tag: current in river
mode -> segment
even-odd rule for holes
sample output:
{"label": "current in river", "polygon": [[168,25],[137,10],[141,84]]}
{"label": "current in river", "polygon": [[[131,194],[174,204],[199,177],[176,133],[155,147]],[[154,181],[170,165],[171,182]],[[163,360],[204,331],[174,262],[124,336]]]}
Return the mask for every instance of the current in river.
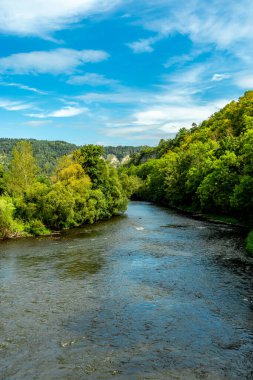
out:
{"label": "current in river", "polygon": [[252,262],[246,258],[240,231],[234,227],[196,220],[171,210],[143,202],[131,202],[125,215],[90,226],[71,230],[50,238],[24,239],[4,241],[0,243],[0,380],[37,380],[128,379],[132,380],[187,379],[253,379],[253,303]]}

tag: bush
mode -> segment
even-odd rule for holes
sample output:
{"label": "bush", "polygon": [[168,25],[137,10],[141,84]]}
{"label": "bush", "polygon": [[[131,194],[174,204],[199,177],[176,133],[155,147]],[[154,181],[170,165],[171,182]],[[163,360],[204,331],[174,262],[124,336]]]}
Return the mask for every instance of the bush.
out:
{"label": "bush", "polygon": [[5,197],[1,197],[0,200],[0,236],[3,237],[7,237],[11,235],[14,231],[14,224],[13,215],[15,208],[10,198]]}
{"label": "bush", "polygon": [[35,219],[37,220],[33,220],[26,224],[25,229],[27,233],[34,236],[49,235],[51,234],[50,230],[46,228],[42,222],[42,221]]}
{"label": "bush", "polygon": [[252,256],[253,254],[253,229],[248,235],[246,239],[246,249]]}

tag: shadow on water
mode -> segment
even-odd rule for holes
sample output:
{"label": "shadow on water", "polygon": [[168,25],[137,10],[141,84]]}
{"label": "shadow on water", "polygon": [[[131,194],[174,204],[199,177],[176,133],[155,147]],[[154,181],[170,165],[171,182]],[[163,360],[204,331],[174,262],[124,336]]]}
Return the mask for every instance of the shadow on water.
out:
{"label": "shadow on water", "polygon": [[51,256],[46,255],[34,256],[20,256],[16,258],[16,265],[21,268],[28,277],[35,273],[37,276],[45,270],[49,270],[53,271],[53,275],[63,279],[70,278],[83,279],[88,274],[92,275],[98,272],[104,266],[104,260],[99,251],[90,248],[88,252],[72,247],[72,249],[66,252],[58,252]]}

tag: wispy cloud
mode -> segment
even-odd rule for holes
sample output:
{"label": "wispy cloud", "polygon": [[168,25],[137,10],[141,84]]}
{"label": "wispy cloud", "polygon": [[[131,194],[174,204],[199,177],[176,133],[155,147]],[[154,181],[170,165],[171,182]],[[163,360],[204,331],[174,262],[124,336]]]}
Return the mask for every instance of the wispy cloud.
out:
{"label": "wispy cloud", "polygon": [[166,37],[174,33],[178,33],[182,35],[187,35],[193,42],[199,46],[205,46],[209,45],[218,47],[220,49],[229,49],[236,54],[246,46],[253,45],[252,39],[253,27],[252,19],[253,15],[252,0],[243,0],[239,3],[235,1],[227,1],[211,0],[207,2],[200,0],[188,0],[187,3],[183,0],[170,0],[166,1],[162,0],[148,0],[143,11],[139,11],[139,23],[146,29],[156,33],[160,36]]}
{"label": "wispy cloud", "polygon": [[87,85],[97,87],[95,86],[115,85],[118,83],[116,80],[107,78],[103,75],[95,73],[85,73],[87,74],[72,76],[72,77],[68,79],[67,83],[73,85]]}
{"label": "wispy cloud", "polygon": [[149,91],[134,89],[129,87],[121,86],[116,86],[116,88],[112,90],[105,92],[87,92],[83,94],[76,96],[77,100],[86,104],[95,104],[93,103],[102,104],[121,104],[136,106],[136,103],[140,105],[151,99],[150,93]]}
{"label": "wispy cloud", "polygon": [[165,75],[164,77],[167,82],[189,85],[190,84],[201,83],[201,79],[202,79],[207,69],[206,65],[202,64],[199,64],[195,66],[192,66],[189,68],[179,70],[170,75]]}
{"label": "wispy cloud", "polygon": [[59,48],[54,50],[46,51],[34,51],[27,53],[20,53],[11,55],[0,59],[0,73],[15,74],[49,74],[58,75],[63,73],[70,74],[78,67],[88,63],[100,62],[107,59],[110,56],[105,51],[95,50],[79,50]]}
{"label": "wispy cloud", "polygon": [[162,38],[158,37],[160,36],[155,36],[157,37],[154,37],[143,39],[129,43],[127,43],[127,46],[131,48],[134,53],[150,53],[154,51],[153,45]]}
{"label": "wispy cloud", "polygon": [[11,87],[15,87],[24,90],[32,92],[37,94],[46,95],[47,93],[45,92],[32,87],[18,83],[14,83],[2,82],[0,80],[0,85],[2,86]]}
{"label": "wispy cloud", "polygon": [[48,0],[21,0],[1,0],[0,7],[0,32],[4,33],[15,34],[23,36],[35,35],[44,38],[49,38],[52,33],[58,30],[64,29],[70,25],[78,22],[82,19],[94,15],[108,12],[115,8],[121,1],[119,0],[73,0],[69,1],[63,0],[56,0],[52,1]]}
{"label": "wispy cloud", "polygon": [[5,99],[0,98],[0,108],[10,111],[20,111],[29,109],[33,107],[33,105],[32,104],[20,101],[16,101]]}
{"label": "wispy cloud", "polygon": [[238,74],[235,79],[235,82],[237,86],[243,89],[253,89],[253,71],[248,71],[250,72],[243,72]]}
{"label": "wispy cloud", "polygon": [[88,109],[79,107],[68,106],[51,112],[45,113],[41,113],[33,114],[35,113],[29,114],[26,115],[33,118],[45,119],[43,118],[64,118],[73,117],[88,112]]}
{"label": "wispy cloud", "polygon": [[223,81],[221,80],[227,79],[231,77],[229,74],[214,74],[211,80],[214,81]]}
{"label": "wispy cloud", "polygon": [[30,120],[32,121],[27,121],[22,124],[25,125],[33,127],[38,127],[50,124],[53,122],[50,120]]}
{"label": "wispy cloud", "polygon": [[[126,88],[105,94],[95,93],[87,93],[78,97],[78,100],[90,105],[91,110],[95,104],[97,110],[100,104],[102,115],[104,115],[103,104],[107,104],[113,112],[105,119],[101,118],[100,123],[103,122],[106,127],[100,132],[110,137],[125,137],[138,140],[142,136],[149,134],[153,139],[164,138],[176,133],[182,127],[190,128],[193,122],[199,123],[224,106],[230,99],[217,98],[211,101],[203,101],[199,95],[201,88],[197,91],[195,81],[198,82],[198,75],[202,75],[202,71],[197,70],[198,74],[191,75],[185,71],[184,80],[181,81],[174,76],[173,81],[168,86],[165,81],[163,85],[154,87],[152,91],[142,91],[135,89]],[[110,102],[114,105],[121,105],[128,108],[128,112],[122,115],[119,109],[116,111],[110,107]],[[182,76],[182,71],[177,77]],[[189,81],[184,81],[187,77]]]}

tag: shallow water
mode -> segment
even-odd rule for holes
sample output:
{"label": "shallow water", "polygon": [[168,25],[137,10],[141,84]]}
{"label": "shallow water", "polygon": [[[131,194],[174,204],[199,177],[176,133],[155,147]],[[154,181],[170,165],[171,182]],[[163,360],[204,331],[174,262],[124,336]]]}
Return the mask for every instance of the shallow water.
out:
{"label": "shallow water", "polygon": [[125,216],[115,218],[95,225],[69,231],[58,237],[7,241],[0,243],[0,379],[19,380],[136,379],[253,379],[253,301],[252,264],[246,261],[240,231],[231,227],[195,220],[167,209],[140,202],[132,202]]}

